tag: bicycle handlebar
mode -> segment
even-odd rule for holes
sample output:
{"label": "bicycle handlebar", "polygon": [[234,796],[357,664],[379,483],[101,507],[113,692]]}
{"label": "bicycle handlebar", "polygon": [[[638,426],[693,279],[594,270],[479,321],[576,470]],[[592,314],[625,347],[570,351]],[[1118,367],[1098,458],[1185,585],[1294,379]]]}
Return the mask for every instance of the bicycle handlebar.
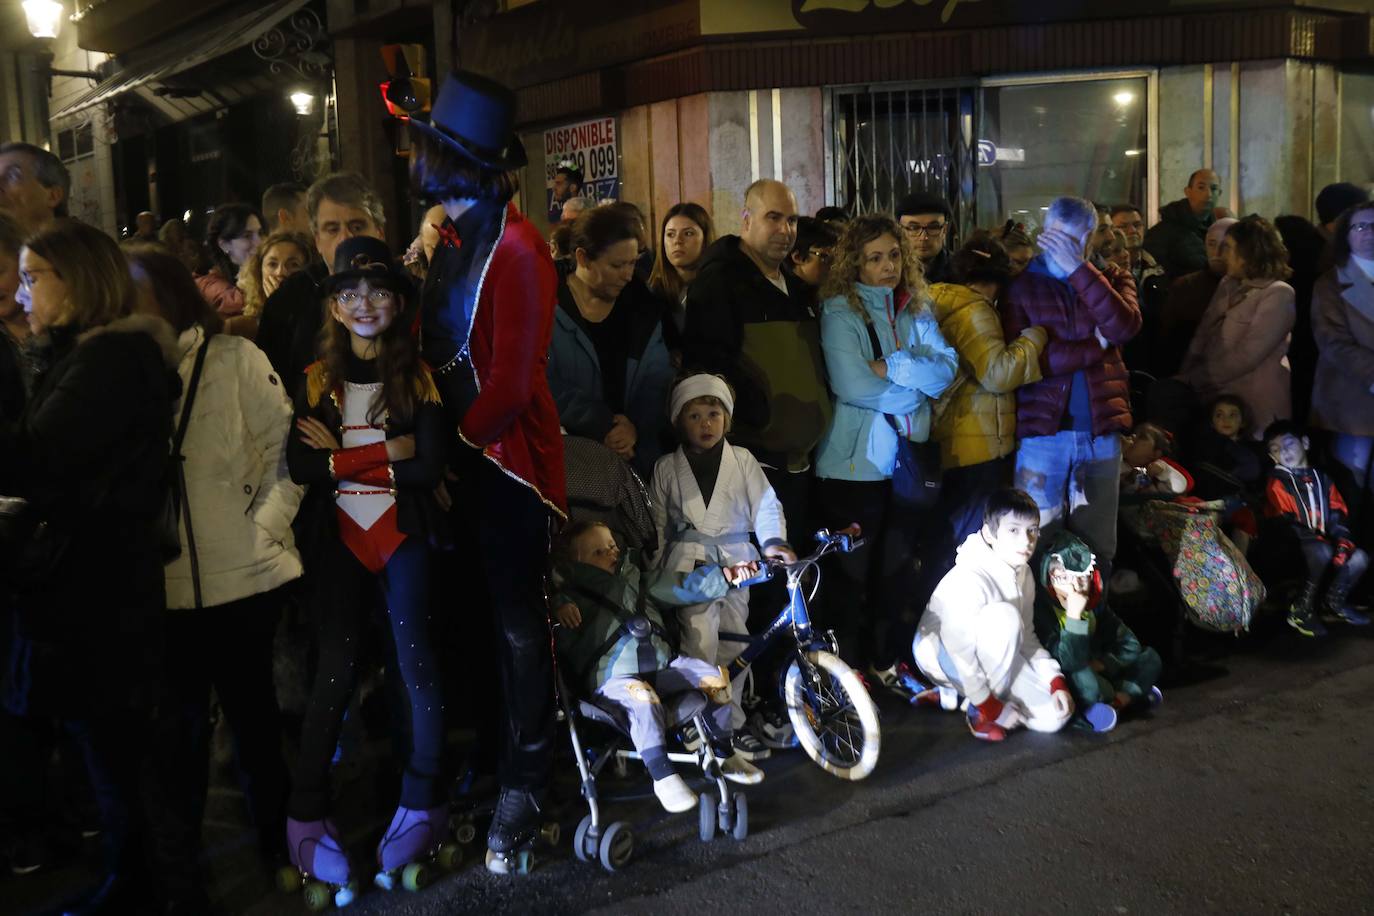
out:
{"label": "bicycle handlebar", "polygon": [[820,545],[814,553],[791,563],[774,558],[767,558],[761,562],[759,573],[737,584],[736,588],[744,588],[770,581],[779,569],[792,570],[802,570],[818,561],[821,557],[833,550],[847,553],[865,545],[865,541],[861,536],[861,528],[856,522],[846,528],[833,533],[826,529],[821,529],[815,533],[815,538]]}

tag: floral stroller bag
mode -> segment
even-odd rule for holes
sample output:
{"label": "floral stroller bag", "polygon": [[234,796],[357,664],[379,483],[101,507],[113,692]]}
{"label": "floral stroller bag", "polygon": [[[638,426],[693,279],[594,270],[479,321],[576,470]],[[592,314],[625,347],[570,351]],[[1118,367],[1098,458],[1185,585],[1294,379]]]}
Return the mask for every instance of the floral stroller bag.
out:
{"label": "floral stroller bag", "polygon": [[1163,499],[1148,499],[1129,509],[1123,505],[1122,519],[1138,537],[1161,552],[1176,586],[1187,617],[1199,627],[1217,632],[1238,633],[1249,629],[1255,613],[1266,596],[1265,587],[1240,550],[1221,530],[1219,522],[1223,508],[1222,501],[1185,502]]}

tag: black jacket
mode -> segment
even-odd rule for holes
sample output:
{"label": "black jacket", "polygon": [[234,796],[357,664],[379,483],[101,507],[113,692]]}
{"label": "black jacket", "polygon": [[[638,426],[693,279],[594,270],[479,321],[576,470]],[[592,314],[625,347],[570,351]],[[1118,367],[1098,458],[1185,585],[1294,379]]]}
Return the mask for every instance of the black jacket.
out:
{"label": "black jacket", "polygon": [[316,359],[317,339],[323,323],[323,292],[320,285],[330,272],[322,262],[316,261],[308,267],[287,278],[264,303],[255,341],[268,357],[279,377],[283,379],[288,395],[292,397],[302,388],[305,369]]}
{"label": "black jacket", "polygon": [[1160,221],[1146,232],[1142,245],[1165,270],[1167,280],[1171,281],[1186,274],[1207,268],[1208,262],[1205,245],[1205,235],[1215,218],[1210,210],[1202,216],[1195,215],[1186,197],[1166,205],[1160,209]]}
{"label": "black jacket", "polygon": [[173,403],[180,387],[174,370],[179,357],[175,332],[164,320],[143,315],[124,318],[81,335],[60,329],[38,354],[47,365],[38,372],[30,401],[21,419],[0,428],[0,487],[6,495],[25,496],[43,519],[70,534],[71,542],[50,580],[31,585],[15,597],[16,641],[5,685],[5,703],[15,714],[80,717],[98,708],[125,707],[147,700],[160,649],[159,623],[165,602],[163,561],[155,521],[163,505]]}
{"label": "black jacket", "polygon": [[[729,235],[719,239],[704,253],[702,267],[688,289],[683,345],[683,368],[722,374],[735,390],[733,441],[754,451],[761,461],[772,464],[784,461],[796,470],[829,424],[830,407],[819,344],[819,327],[803,282],[784,271],[786,293],[773,284],[741,249],[739,236]],[[750,325],[788,325],[786,335],[748,334]]]}

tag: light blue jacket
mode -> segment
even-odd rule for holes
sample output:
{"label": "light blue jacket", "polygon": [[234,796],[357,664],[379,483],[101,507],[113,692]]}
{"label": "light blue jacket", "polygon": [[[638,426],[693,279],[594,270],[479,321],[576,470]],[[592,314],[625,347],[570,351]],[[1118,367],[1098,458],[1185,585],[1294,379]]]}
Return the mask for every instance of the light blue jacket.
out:
{"label": "light blue jacket", "polygon": [[[926,441],[930,432],[932,399],[938,398],[954,379],[958,361],[956,351],[945,341],[932,314],[926,308],[915,314],[904,308],[905,292],[896,303],[892,289],[856,284],[857,294],[884,350],[875,355],[865,323],[843,296],[832,297],[822,304],[821,327],[822,348],[834,400],[834,419],[817,452],[817,476],[824,478],[861,481],[877,481],[891,478],[897,451],[897,434],[883,414],[893,414],[911,441]],[[867,363],[881,357],[888,363],[888,378],[880,378]]]}

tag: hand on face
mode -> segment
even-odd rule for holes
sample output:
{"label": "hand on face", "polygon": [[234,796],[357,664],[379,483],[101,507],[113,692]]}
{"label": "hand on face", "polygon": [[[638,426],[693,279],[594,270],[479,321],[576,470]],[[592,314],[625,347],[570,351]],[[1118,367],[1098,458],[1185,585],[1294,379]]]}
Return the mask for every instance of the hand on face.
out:
{"label": "hand on face", "polygon": [[1039,237],[1038,244],[1047,257],[1065,276],[1073,273],[1084,261],[1085,240],[1071,235],[1056,226],[1048,227]]}

